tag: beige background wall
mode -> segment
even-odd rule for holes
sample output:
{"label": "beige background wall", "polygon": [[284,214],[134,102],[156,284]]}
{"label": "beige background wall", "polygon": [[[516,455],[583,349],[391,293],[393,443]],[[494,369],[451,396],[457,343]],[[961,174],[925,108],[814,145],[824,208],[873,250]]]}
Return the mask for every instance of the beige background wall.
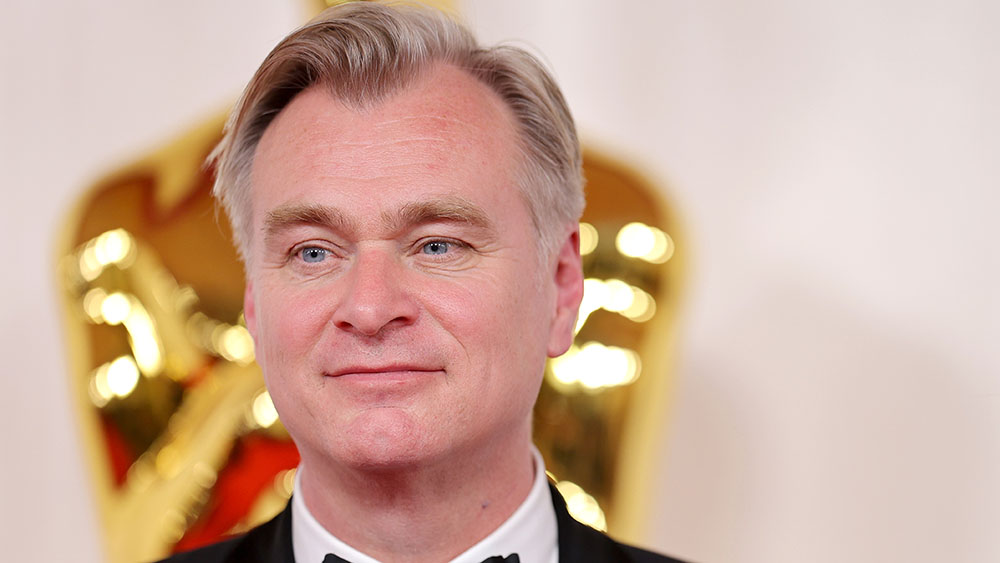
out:
{"label": "beige background wall", "polygon": [[[465,0],[462,10],[487,41],[518,38],[544,52],[566,90],[587,142],[627,159],[664,187],[685,220],[692,258],[677,369],[677,395],[659,447],[659,480],[653,484],[645,542],[701,562],[998,561],[1000,551],[993,529],[1000,520],[1000,257],[995,216],[1000,208],[1000,38],[1000,5],[986,0],[696,2]],[[70,1],[11,3],[0,20],[0,205],[3,386],[0,390],[0,540],[11,561],[101,561],[65,391],[66,370],[52,268],[56,233],[76,193],[97,175],[227,105],[274,41],[303,17],[297,4],[266,0]]]}

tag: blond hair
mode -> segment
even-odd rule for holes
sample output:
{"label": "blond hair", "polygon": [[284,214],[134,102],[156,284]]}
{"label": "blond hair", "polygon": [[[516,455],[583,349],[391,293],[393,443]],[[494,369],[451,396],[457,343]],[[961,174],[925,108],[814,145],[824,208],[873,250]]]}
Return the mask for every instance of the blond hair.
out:
{"label": "blond hair", "polygon": [[494,91],[514,115],[523,156],[518,181],[545,255],[554,250],[567,226],[579,220],[584,204],[581,154],[573,120],[559,87],[540,62],[525,50],[513,46],[480,47],[471,33],[446,15],[424,7],[378,2],[352,2],[334,6],[285,38],[269,54],[251,80],[228,119],[223,138],[208,160],[217,166],[213,192],[229,215],[240,256],[247,261],[251,236],[250,176],[255,150],[268,125],[296,95],[314,84],[324,85],[335,98],[348,105],[359,108],[371,106],[402,90],[437,62],[460,67]]}

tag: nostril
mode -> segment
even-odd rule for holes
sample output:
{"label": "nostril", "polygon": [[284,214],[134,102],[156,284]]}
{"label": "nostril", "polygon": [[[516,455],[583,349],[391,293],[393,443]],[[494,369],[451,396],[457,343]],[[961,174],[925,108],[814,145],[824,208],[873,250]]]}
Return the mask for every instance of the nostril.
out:
{"label": "nostril", "polygon": [[339,329],[359,336],[372,337],[376,337],[396,329],[412,324],[413,319],[406,316],[398,316],[386,322],[381,322],[377,320],[372,320],[368,322],[360,321],[350,322],[346,320],[339,320],[335,322],[335,326]]}
{"label": "nostril", "polygon": [[378,299],[367,301],[356,299],[348,299],[341,303],[336,312],[333,320],[336,327],[341,330],[365,336],[375,336],[388,330],[412,324],[416,318],[416,307],[405,293],[399,293],[392,299]]}

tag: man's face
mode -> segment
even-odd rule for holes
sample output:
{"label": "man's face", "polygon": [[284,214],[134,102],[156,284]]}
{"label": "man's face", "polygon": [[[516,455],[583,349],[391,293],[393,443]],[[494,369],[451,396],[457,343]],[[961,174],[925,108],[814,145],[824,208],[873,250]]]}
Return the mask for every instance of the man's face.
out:
{"label": "man's face", "polygon": [[341,463],[357,467],[390,468],[446,460],[448,454],[485,448],[499,449],[528,437],[531,410],[538,391],[546,355],[560,355],[569,345],[582,288],[575,231],[567,225],[562,246],[552,257],[539,257],[536,233],[514,180],[519,157],[513,125],[507,109],[488,89],[458,69],[441,65],[418,83],[373,108],[357,112],[334,100],[323,88],[313,87],[298,95],[267,129],[257,150],[252,171],[252,235],[245,306],[248,323],[272,398],[307,463]]}

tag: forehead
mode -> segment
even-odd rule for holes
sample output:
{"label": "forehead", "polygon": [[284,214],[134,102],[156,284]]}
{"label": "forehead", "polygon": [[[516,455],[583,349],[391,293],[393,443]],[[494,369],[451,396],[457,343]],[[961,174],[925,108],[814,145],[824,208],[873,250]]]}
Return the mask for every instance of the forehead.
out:
{"label": "forehead", "polygon": [[441,182],[446,189],[448,182],[475,177],[487,182],[501,174],[509,184],[519,160],[514,122],[509,110],[494,92],[464,71],[448,65],[438,65],[401,92],[389,97],[373,107],[361,109],[348,106],[333,98],[324,86],[313,86],[299,94],[275,119],[265,132],[257,148],[251,173],[255,206],[268,196],[259,188],[280,186],[285,199],[296,199],[296,187],[308,187],[319,181],[334,189],[347,183],[378,182],[382,191],[395,181],[401,190],[415,182]]}

